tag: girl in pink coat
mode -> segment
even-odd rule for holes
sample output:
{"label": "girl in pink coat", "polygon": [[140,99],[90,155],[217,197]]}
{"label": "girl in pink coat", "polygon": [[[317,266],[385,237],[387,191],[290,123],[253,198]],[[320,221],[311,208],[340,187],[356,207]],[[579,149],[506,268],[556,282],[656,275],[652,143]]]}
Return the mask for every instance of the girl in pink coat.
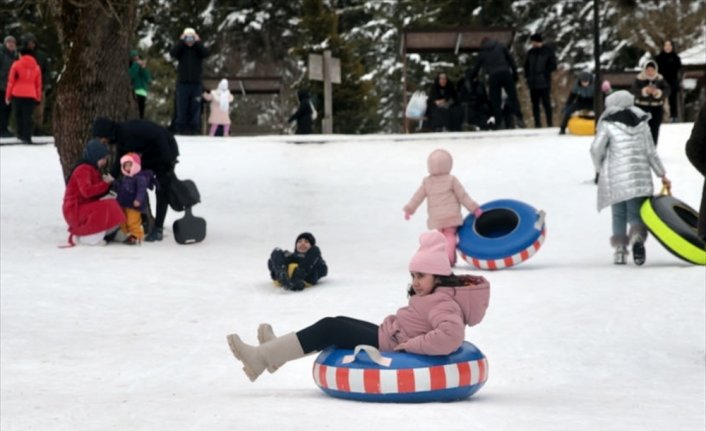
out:
{"label": "girl in pink coat", "polygon": [[437,149],[430,154],[427,161],[429,176],[425,177],[420,187],[403,209],[407,221],[412,216],[426,197],[428,216],[427,225],[428,229],[437,229],[446,237],[448,258],[453,267],[456,262],[457,229],[463,222],[461,211],[461,204],[478,218],[482,213],[480,207],[467,193],[456,177],[450,174],[453,163],[453,158],[446,150]]}
{"label": "girl in pink coat", "polygon": [[447,355],[460,348],[465,338],[465,327],[478,324],[483,318],[489,302],[489,282],[482,277],[469,275],[457,276],[452,273],[446,251],[446,238],[436,230],[421,235],[419,248],[409,265],[412,281],[409,291],[409,303],[384,319],[380,325],[343,316],[324,318],[304,329],[276,338],[269,324],[261,324],[258,330],[259,347],[244,343],[237,334],[228,335],[227,339],[233,355],[243,363],[243,369],[252,382],[266,369],[272,373],[285,363],[332,346],[345,349],[352,349],[359,345],[370,345],[384,352],[399,351],[429,355]]}
{"label": "girl in pink coat", "polygon": [[229,136],[231,122],[230,117],[230,104],[235,99],[229,90],[227,79],[222,79],[219,83],[217,89],[203,93],[203,98],[210,102],[210,113],[208,121],[210,125],[209,136],[215,136],[218,127],[221,126],[223,129],[223,137]]}

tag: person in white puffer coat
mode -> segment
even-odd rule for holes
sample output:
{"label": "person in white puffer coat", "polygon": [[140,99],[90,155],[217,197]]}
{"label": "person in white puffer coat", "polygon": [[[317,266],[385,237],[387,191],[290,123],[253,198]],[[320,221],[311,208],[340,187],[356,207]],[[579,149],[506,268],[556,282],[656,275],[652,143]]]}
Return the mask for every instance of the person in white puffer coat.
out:
{"label": "person in white puffer coat", "polygon": [[[648,123],[650,115],[634,106],[634,96],[629,92],[622,90],[613,93],[606,98],[606,109],[599,119],[597,133],[590,150],[598,180],[597,207],[598,211],[610,205],[612,212],[612,235],[610,239],[611,245],[615,247],[614,264],[625,264],[628,244],[632,244],[633,260],[638,265],[642,265],[645,260],[644,243],[647,237],[647,230],[639,215],[640,208],[645,199],[651,196],[654,190],[651,170],[662,179],[663,186],[669,189],[671,185],[655,147]],[[629,223],[629,234],[626,230]]]}

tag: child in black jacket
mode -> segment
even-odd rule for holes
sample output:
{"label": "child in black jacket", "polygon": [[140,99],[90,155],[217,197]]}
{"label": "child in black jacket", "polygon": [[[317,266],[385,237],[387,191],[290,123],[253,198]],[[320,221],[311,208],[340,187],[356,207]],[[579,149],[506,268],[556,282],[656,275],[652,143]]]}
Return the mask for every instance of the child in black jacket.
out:
{"label": "child in black jacket", "polygon": [[287,290],[298,291],[303,290],[305,286],[316,284],[319,279],[327,275],[328,269],[326,263],[322,257],[320,249],[316,245],[316,241],[313,235],[308,232],[303,232],[297,236],[295,243],[295,248],[294,252],[277,248],[272,251],[268,264],[271,278],[275,284],[280,286]]}

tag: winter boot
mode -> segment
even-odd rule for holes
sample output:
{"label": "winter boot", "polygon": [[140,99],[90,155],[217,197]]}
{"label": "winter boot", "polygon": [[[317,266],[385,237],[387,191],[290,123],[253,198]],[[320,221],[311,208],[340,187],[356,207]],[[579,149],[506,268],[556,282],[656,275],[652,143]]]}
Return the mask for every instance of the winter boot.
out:
{"label": "winter boot", "polygon": [[624,235],[615,235],[610,238],[611,245],[615,248],[614,257],[614,264],[626,264],[626,258],[628,254],[627,248],[628,242],[628,237]]}
{"label": "winter boot", "polygon": [[151,231],[144,239],[144,241],[151,242],[158,241],[162,241],[163,237],[163,228],[161,227],[157,227],[155,226]]}
{"label": "winter boot", "polygon": [[261,375],[263,371],[269,367],[277,368],[289,361],[306,356],[295,333],[288,334],[274,339],[259,346],[252,346],[243,342],[237,334],[232,334],[227,336],[228,343],[231,350],[235,357],[243,363],[243,369],[249,379],[253,382]]}
{"label": "winter boot", "polygon": [[637,225],[632,225],[630,228],[630,242],[632,245],[632,250],[634,263],[639,266],[643,265],[646,260],[646,253],[644,243],[647,237],[647,228],[643,225],[639,224]]}
{"label": "winter boot", "polygon": [[[267,323],[263,323],[259,325],[257,335],[258,341],[260,345],[264,344],[276,338],[271,325]],[[279,368],[271,365],[267,367],[268,372],[273,373]]]}

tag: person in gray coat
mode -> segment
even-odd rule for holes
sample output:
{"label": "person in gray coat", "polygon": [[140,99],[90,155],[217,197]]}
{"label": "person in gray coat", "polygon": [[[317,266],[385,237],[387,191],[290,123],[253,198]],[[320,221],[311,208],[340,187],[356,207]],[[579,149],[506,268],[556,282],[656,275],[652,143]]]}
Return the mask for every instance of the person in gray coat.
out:
{"label": "person in gray coat", "polygon": [[[661,179],[664,187],[671,188],[671,183],[667,177],[665,169],[657,153],[648,124],[649,115],[634,105],[634,97],[630,92],[622,90],[613,93],[606,98],[606,109],[599,119],[597,133],[590,150],[591,155],[598,178],[597,207],[598,211],[611,205],[612,215],[612,235],[609,242],[615,249],[614,264],[626,264],[627,246],[631,243],[634,263],[641,266],[645,261],[645,252],[644,243],[647,237],[647,230],[639,215],[640,208],[645,199],[653,195],[652,169]],[[628,235],[627,228],[629,223],[630,229]]]}

